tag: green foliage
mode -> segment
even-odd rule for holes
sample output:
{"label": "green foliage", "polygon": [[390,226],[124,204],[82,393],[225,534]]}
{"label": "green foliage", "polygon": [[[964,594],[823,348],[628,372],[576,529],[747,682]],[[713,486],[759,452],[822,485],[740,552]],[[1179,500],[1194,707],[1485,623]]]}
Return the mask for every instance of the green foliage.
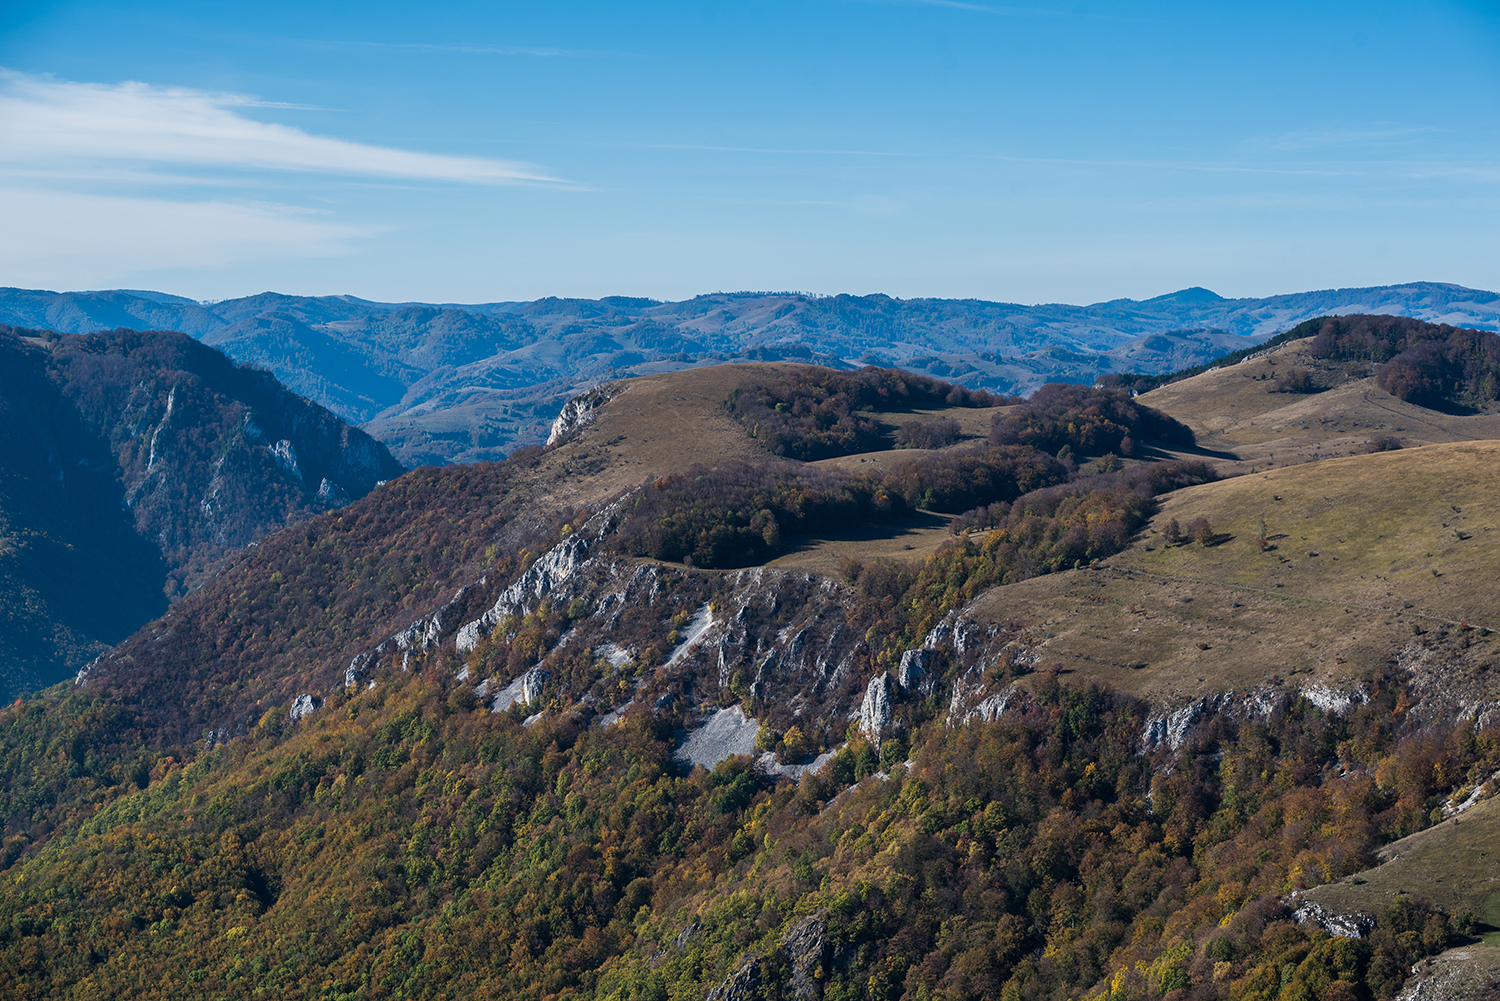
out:
{"label": "green foliage", "polygon": [[[7,861],[0,897],[0,958],[9,996],[214,997],[264,990],[295,997],[698,997],[752,956],[765,991],[784,991],[790,974],[778,951],[781,934],[805,915],[823,916],[827,996],[1158,998],[1180,989],[1208,999],[1391,997],[1414,961],[1446,945],[1451,929],[1446,914],[1398,899],[1365,940],[1335,939],[1292,923],[1279,900],[1288,893],[1368,866],[1376,845],[1425,826],[1428,799],[1453,781],[1500,766],[1500,733],[1400,736],[1407,701],[1392,677],[1366,678],[1371,700],[1341,718],[1302,701],[1269,718],[1213,718],[1193,732],[1172,769],[1138,751],[1144,706],[1104,690],[1048,684],[1005,721],[951,728],[938,719],[875,749],[855,739],[823,774],[769,786],[739,758],[683,776],[670,765],[670,719],[639,712],[607,730],[559,712],[526,729],[510,716],[454,704],[446,676],[414,675],[333,700],[284,739],[265,731],[180,761],[118,754],[130,740],[80,696],[49,708],[40,700],[0,712],[8,782],[84,759],[76,775],[17,795],[59,826]],[[883,765],[892,779],[843,787]]]}

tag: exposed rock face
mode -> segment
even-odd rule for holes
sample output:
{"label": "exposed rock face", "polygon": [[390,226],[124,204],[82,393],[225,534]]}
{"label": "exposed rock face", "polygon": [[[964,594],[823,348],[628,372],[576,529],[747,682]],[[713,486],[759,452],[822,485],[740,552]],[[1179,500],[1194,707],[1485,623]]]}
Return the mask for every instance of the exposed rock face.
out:
{"label": "exposed rock face", "polygon": [[1147,749],[1163,744],[1170,750],[1177,750],[1184,742],[1189,729],[1217,706],[1218,697],[1198,699],[1183,707],[1170,712],[1154,715],[1148,719],[1142,735],[1142,746]]}
{"label": "exposed rock face", "polygon": [[[0,479],[21,486],[0,499],[7,542],[0,539],[0,592],[7,594],[0,618],[0,699],[58,682],[166,610],[167,603],[197,588],[217,558],[288,524],[327,510],[342,497],[366,495],[378,479],[392,479],[403,471],[383,447],[314,404],[287,391],[265,372],[244,368],[180,333],[122,331],[69,337],[0,328]],[[326,499],[316,493],[315,474],[331,483]],[[343,460],[349,450],[359,453],[357,462]],[[374,464],[370,477],[354,471]]]}
{"label": "exposed rock face", "polygon": [[740,967],[724,982],[709,991],[706,1001],[757,1001],[761,978],[758,961],[752,959]]}
{"label": "exposed rock face", "polygon": [[276,442],[270,449],[271,454],[281,468],[290,475],[299,480],[303,479],[295,448],[289,439],[283,439]]}
{"label": "exposed rock face", "polygon": [[596,388],[571,399],[566,403],[552,425],[546,445],[551,446],[592,421],[598,408],[618,394],[619,390],[618,384]]}
{"label": "exposed rock face", "polygon": [[781,947],[791,969],[789,988],[791,997],[799,1001],[817,1001],[823,995],[823,982],[816,976],[821,968],[826,971],[829,947],[826,935],[826,921],[821,913],[804,918],[787,931],[782,938]]}
{"label": "exposed rock face", "polygon": [[1301,924],[1315,924],[1332,935],[1353,938],[1361,938],[1375,928],[1376,920],[1373,916],[1362,913],[1343,914],[1332,911],[1314,902],[1299,900],[1294,896],[1288,903],[1295,908],[1291,916]]}
{"label": "exposed rock face", "polygon": [[675,758],[689,766],[700,766],[710,769],[732,755],[753,754],[755,750],[755,741],[759,726],[755,720],[745,716],[739,706],[732,706],[712,714],[703,726],[690,733],[677,753]]}
{"label": "exposed rock face", "polygon": [[316,496],[319,501],[331,507],[341,507],[350,503],[350,497],[345,489],[324,476],[320,483]]}
{"label": "exposed rock face", "polygon": [[972,721],[991,722],[1000,718],[1008,708],[1019,701],[1023,692],[1013,683],[1000,691],[987,695],[982,673],[977,670],[972,670],[955,681],[945,722],[951,726],[961,726]]}
{"label": "exposed rock face", "polygon": [[[491,703],[491,711],[500,713],[514,705],[533,705],[541,700],[545,684],[549,676],[548,672],[538,667],[533,667],[499,691]],[[479,687],[487,692],[489,686],[485,683]]]}
{"label": "exposed rock face", "polygon": [[[779,949],[790,973],[779,995],[799,1001],[819,1001],[823,995],[823,985],[819,972],[826,972],[830,964],[832,950],[827,938],[825,914],[818,913],[799,920],[783,934]],[[750,956],[723,982],[709,991],[707,998],[711,1001],[750,1001],[760,996],[767,975],[762,970],[762,957]],[[772,981],[766,988],[776,988],[779,975],[771,964]]]}
{"label": "exposed rock face", "polygon": [[526,612],[543,598],[554,591],[578,569],[589,553],[590,543],[580,534],[565,539],[542,556],[516,581],[503,591],[492,607],[478,618],[463,625],[458,631],[456,642],[461,653],[472,650],[484,635],[509,615]]}
{"label": "exposed rock face", "polygon": [[1366,702],[1368,697],[1363,688],[1358,686],[1348,690],[1340,690],[1325,684],[1317,683],[1303,687],[1302,694],[1310,702],[1326,712],[1343,714],[1348,712],[1352,706]]}
{"label": "exposed rock face", "polygon": [[881,673],[871,680],[866,689],[864,699],[859,712],[859,730],[873,741],[879,742],[881,731],[891,723],[893,719],[888,678],[886,674]]}
{"label": "exposed rock face", "polygon": [[682,658],[705,637],[711,628],[715,624],[710,605],[705,602],[694,614],[681,632],[681,638],[677,647],[670,653],[665,665],[670,667]]}
{"label": "exposed rock face", "polygon": [[930,673],[937,660],[937,655],[934,651],[924,650],[908,650],[903,654],[898,671],[898,684],[904,692],[910,693],[923,687],[924,678],[929,680],[926,686],[930,687]]}
{"label": "exposed rock face", "polygon": [[533,705],[541,701],[545,683],[549,676],[548,672],[539,668],[532,668],[523,675],[521,681],[522,686],[520,700],[523,704]]}
{"label": "exposed rock face", "polygon": [[309,693],[302,693],[297,696],[293,703],[289,713],[290,720],[294,722],[315,712],[322,701]]}

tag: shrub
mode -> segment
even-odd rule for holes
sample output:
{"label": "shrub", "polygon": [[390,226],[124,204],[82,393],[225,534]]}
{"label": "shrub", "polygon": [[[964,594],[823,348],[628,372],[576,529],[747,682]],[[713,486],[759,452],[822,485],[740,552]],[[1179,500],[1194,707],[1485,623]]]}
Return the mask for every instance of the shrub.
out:
{"label": "shrub", "polygon": [[1312,372],[1305,367],[1296,367],[1275,379],[1272,391],[1280,393],[1308,394],[1320,391],[1323,387],[1319,385]]}
{"label": "shrub", "polygon": [[956,443],[960,436],[960,427],[958,422],[950,417],[909,423],[902,426],[896,436],[895,443],[898,448],[937,449]]}
{"label": "shrub", "polygon": [[1211,545],[1215,539],[1215,534],[1208,518],[1200,516],[1190,521],[1187,527],[1187,535],[1193,540],[1204,546]]}

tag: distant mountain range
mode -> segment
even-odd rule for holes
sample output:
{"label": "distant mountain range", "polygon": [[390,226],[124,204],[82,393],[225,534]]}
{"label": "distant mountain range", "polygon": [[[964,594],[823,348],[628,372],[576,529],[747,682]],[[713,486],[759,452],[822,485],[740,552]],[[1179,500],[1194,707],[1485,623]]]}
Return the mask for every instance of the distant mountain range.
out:
{"label": "distant mountain range", "polygon": [[1317,315],[1385,312],[1478,329],[1500,329],[1500,294],[1441,283],[1414,283],[1392,286],[1317,291],[1250,299],[1226,299],[1199,287],[1143,301],[1120,299],[1085,306],[843,295],[824,297],[790,293],[715,293],[676,303],[626,297],[463,304],[381,303],[348,296],[306,297],[270,293],[210,303],[139,289],[68,293],[0,288],[0,322],[77,334],[121,327],[183,331],[243,362],[268,368],[286,386],[367,429],[407,465],[498,459],[519,445],[541,442],[564,399],[600,381],[736,360],[806,360],[836,367],[870,364],[894,366],[997,392],[1025,393],[1048,381],[1091,382],[1098,374],[1125,371],[1160,372],[1197,364],[1250,345]]}

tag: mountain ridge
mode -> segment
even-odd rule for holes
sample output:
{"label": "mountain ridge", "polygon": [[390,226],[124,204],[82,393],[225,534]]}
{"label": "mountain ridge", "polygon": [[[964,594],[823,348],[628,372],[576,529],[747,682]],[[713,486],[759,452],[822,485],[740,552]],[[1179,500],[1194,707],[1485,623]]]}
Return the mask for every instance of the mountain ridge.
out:
{"label": "mountain ridge", "polygon": [[[1487,929],[1489,884],[1443,895],[1299,909],[1297,892],[1368,869],[1380,847],[1419,830],[1444,839],[1446,810],[1485,798],[1500,762],[1493,593],[1495,442],[1423,447],[1393,373],[1407,327],[1382,318],[1312,324],[1298,339],[1159,389],[1160,410],[1121,387],[1052,387],[1025,400],[998,399],[902,372],[741,363],[603,385],[548,449],[517,449],[505,462],[424,468],[267,538],[71,683],[0,709],[0,967],[17,997],[217,998],[256,989],[292,997],[471,997],[845,1001],[1187,1001],[1392,1001],[1418,962]],[[1247,445],[1210,405],[1231,394],[1258,423]],[[1477,369],[1446,393],[1495,409],[1490,371]],[[1454,438],[1497,419],[1427,411]],[[1360,513],[1404,469],[1385,521]],[[1370,331],[1392,357],[1343,358]]]}
{"label": "mountain ridge", "polygon": [[625,296],[468,304],[381,303],[352,296],[293,296],[270,292],[209,303],[185,301],[161,292],[0,290],[0,322],[76,333],[120,327],[176,329],[224,348],[236,359],[266,367],[288,385],[376,435],[407,465],[501,458],[516,447],[543,442],[551,419],[565,400],[602,381],[736,360],[800,360],[839,365],[892,365],[975,388],[1010,394],[1028,392],[1049,381],[1090,382],[1103,373],[1166,371],[1208,361],[1317,316],[1339,313],[1391,313],[1482,329],[1500,329],[1500,294],[1450,284],[1417,281],[1399,285],[1311,291],[1231,300],[1195,287],[1144,300],[1118,299],[1085,305],[1004,303],[979,300],[761,292],[715,293],[673,303]]}

